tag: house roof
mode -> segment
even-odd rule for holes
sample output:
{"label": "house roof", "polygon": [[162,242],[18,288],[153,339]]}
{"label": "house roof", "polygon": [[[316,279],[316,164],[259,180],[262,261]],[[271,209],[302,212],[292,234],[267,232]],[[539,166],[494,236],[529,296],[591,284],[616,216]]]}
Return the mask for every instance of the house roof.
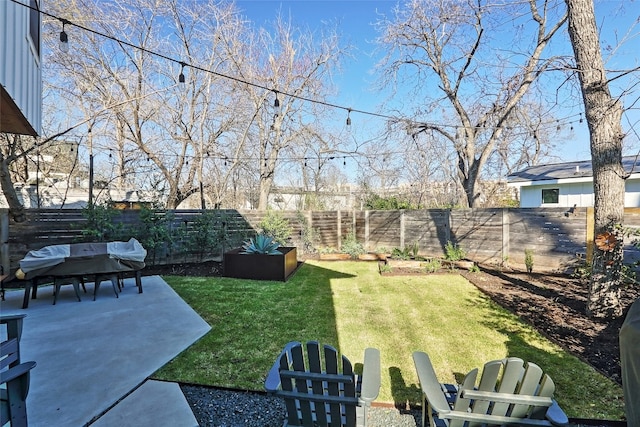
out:
{"label": "house roof", "polygon": [[[593,175],[591,160],[590,160],[532,166],[511,174],[507,176],[508,183],[528,182],[537,181],[561,180],[592,177]],[[627,156],[622,158],[623,167],[627,173],[640,173],[640,158],[635,156]]]}

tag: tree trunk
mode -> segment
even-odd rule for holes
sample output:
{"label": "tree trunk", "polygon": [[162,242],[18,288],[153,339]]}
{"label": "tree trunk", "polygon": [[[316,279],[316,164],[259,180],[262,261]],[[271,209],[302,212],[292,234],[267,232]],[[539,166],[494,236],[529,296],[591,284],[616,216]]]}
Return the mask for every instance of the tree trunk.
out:
{"label": "tree trunk", "polygon": [[27,219],[24,207],[18,198],[11,177],[7,159],[0,152],[0,187],[2,190],[9,207],[10,214],[15,222],[23,222]]}
{"label": "tree trunk", "polygon": [[594,188],[595,233],[594,238],[596,244],[594,248],[591,279],[587,307],[587,314],[593,317],[611,319],[622,315],[622,309],[619,302],[621,278],[623,237],[621,228],[624,212],[625,172],[622,165],[622,143],[623,135],[621,125],[622,108],[619,102],[611,97],[601,54],[593,2],[592,0],[565,0],[569,11],[569,32],[575,56],[590,134]]}
{"label": "tree trunk", "polygon": [[268,199],[273,181],[273,174],[268,174],[270,175],[261,178],[259,184],[259,191],[258,210],[266,210],[268,207]]}

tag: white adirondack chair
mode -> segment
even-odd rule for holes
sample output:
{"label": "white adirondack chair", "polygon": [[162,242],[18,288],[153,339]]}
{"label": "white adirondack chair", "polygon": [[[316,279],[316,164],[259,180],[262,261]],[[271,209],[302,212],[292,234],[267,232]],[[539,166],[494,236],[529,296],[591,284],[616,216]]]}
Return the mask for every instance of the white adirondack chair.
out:
{"label": "white adirondack chair", "polygon": [[543,426],[566,425],[569,421],[566,415],[553,399],[555,385],[550,377],[542,372],[541,368],[533,363],[526,363],[522,359],[511,357],[486,363],[477,386],[476,381],[479,372],[477,368],[469,372],[461,385],[442,384],[438,381],[433,367],[427,354],[423,352],[414,352],[413,357],[423,394],[423,408],[422,421],[423,427],[427,424],[427,418],[430,426],[446,427],[457,427],[491,425],[525,425]]}

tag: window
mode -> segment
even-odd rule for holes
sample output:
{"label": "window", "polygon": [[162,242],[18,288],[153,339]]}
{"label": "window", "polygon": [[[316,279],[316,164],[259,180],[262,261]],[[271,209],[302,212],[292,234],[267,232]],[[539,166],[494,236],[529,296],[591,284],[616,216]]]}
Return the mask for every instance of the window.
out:
{"label": "window", "polygon": [[38,58],[40,55],[40,17],[39,8],[37,0],[30,0],[30,4],[29,31],[30,36]]}
{"label": "window", "polygon": [[542,189],[542,203],[545,204],[557,204],[559,201],[559,191],[558,187],[553,189]]}

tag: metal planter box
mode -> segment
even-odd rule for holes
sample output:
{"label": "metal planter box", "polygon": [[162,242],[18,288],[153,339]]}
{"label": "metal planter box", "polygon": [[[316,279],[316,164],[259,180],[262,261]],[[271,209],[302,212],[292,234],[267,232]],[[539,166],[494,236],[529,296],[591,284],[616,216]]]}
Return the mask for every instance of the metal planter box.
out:
{"label": "metal planter box", "polygon": [[243,254],[241,248],[234,249],[225,253],[223,259],[223,274],[225,277],[261,280],[286,281],[289,277],[296,269],[298,264],[296,247],[281,247],[277,249],[283,254],[281,255],[251,254]]}

